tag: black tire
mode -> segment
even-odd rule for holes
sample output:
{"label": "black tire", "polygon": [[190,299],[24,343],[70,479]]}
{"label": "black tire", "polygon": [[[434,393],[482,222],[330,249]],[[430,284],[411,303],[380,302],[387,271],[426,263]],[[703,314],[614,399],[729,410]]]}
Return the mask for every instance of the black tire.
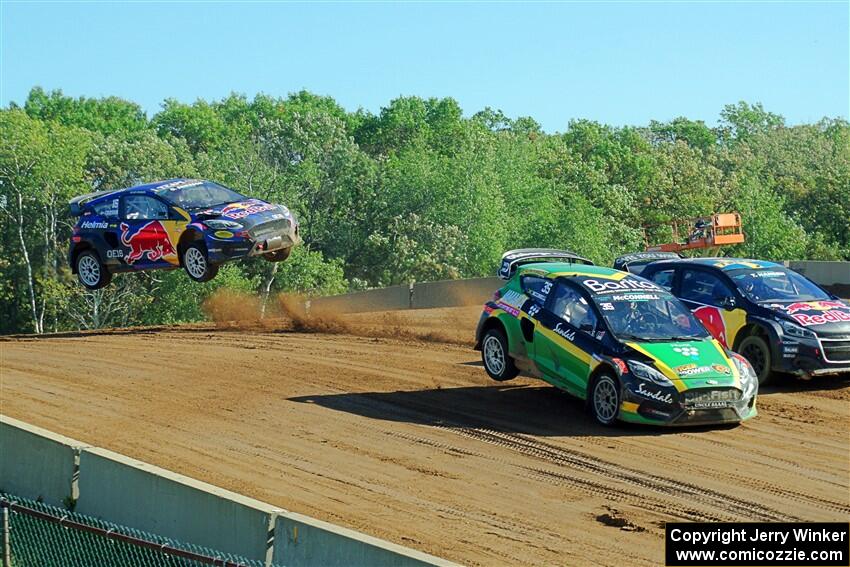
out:
{"label": "black tire", "polygon": [[588,407],[591,414],[598,423],[605,426],[613,426],[617,421],[622,400],[621,388],[617,378],[608,372],[603,372],[595,377],[590,386],[588,396]]}
{"label": "black tire", "polygon": [[197,282],[207,282],[214,278],[218,272],[218,266],[209,262],[206,246],[200,241],[195,241],[188,244],[183,251],[180,261],[186,272],[191,279]]}
{"label": "black tire", "polygon": [[759,385],[768,384],[772,377],[771,368],[772,360],[769,346],[762,336],[755,335],[744,338],[738,346],[737,352],[746,358],[752,365],[758,379]]}
{"label": "black tire", "polygon": [[281,262],[286,260],[291,255],[292,247],[277,250],[276,251],[264,254],[261,256],[266,260],[272,262]]}
{"label": "black tire", "polygon": [[95,251],[91,250],[85,250],[76,257],[75,268],[77,273],[78,279],[83,286],[90,290],[96,290],[104,287],[111,282],[112,275],[103,264]]}
{"label": "black tire", "polygon": [[506,381],[514,378],[520,373],[515,364],[513,358],[510,358],[507,339],[502,330],[494,328],[487,330],[482,339],[482,362],[487,373],[493,380],[500,381]]}

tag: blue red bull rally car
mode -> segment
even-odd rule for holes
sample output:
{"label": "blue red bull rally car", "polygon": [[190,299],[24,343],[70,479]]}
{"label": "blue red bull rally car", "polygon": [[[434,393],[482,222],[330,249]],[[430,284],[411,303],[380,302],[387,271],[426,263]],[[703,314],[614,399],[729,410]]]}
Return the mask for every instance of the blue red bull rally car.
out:
{"label": "blue red bull rally car", "polygon": [[850,375],[850,304],[838,298],[802,275],[780,264],[759,260],[727,258],[695,258],[652,261],[642,270],[642,276],[669,290],[686,304],[714,337],[722,344],[746,357],[754,368],[761,384],[767,383],[774,372],[792,373],[805,378],[818,375]]}
{"label": "blue red bull rally car", "polygon": [[183,267],[192,280],[203,282],[214,278],[221,263],[244,257],[259,256],[273,262],[285,260],[300,240],[298,223],[290,211],[284,206],[246,197],[222,185],[207,180],[185,179],[173,179],[112,191],[102,191],[76,197],[69,204],[72,215],[80,217],[74,227],[69,250],[69,263],[82,285],[93,290],[108,285],[114,273],[155,269],[172,269]]}

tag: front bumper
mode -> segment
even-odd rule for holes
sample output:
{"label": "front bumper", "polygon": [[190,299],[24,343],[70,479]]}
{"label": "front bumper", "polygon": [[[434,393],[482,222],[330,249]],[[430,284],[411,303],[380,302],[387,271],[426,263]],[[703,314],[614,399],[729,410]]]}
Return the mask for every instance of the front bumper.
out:
{"label": "front bumper", "polygon": [[[670,426],[735,423],[747,420],[757,415],[755,393],[749,397],[744,397],[742,392],[735,388],[702,388],[677,392],[672,387],[664,391],[665,396],[658,396],[658,399],[650,399],[638,393],[628,384],[623,387],[620,419],[629,422]],[[686,393],[695,397],[686,400]],[[729,393],[738,393],[733,396]]]}
{"label": "front bumper", "polygon": [[803,377],[846,374],[850,373],[850,336],[840,336],[836,337],[820,336],[816,339],[798,339],[785,336],[779,345],[779,354],[773,364],[773,370],[781,372],[791,373]]}
{"label": "front bumper", "polygon": [[207,235],[207,245],[210,262],[219,263],[238,258],[266,254],[293,247],[301,242],[298,225],[295,225],[281,229],[258,233],[251,231],[244,236],[240,234],[225,238],[213,233]]}

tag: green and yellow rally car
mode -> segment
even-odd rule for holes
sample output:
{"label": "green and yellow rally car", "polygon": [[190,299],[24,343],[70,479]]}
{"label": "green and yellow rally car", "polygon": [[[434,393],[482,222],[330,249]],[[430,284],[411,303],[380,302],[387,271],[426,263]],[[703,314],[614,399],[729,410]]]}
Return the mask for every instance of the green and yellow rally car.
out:
{"label": "green and yellow rally car", "polygon": [[489,376],[498,381],[510,380],[521,372],[541,379],[588,402],[589,409],[597,421],[606,426],[618,421],[665,425],[733,423],[755,417],[758,380],[746,359],[722,346],[675,296],[657,284],[632,274],[598,266],[568,251],[541,249],[526,249],[505,253],[498,275],[508,282],[486,303],[476,331],[476,349],[482,350],[482,360]]}

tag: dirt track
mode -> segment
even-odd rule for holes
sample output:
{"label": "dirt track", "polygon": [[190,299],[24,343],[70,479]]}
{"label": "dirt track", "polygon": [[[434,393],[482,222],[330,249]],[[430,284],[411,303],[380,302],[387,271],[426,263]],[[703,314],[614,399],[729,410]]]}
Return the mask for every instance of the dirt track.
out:
{"label": "dirt track", "polygon": [[[354,329],[370,336],[229,330],[201,326],[72,337],[1,341],[0,412],[298,512],[302,512],[466,564],[662,565],[664,520],[848,520],[850,510],[850,383],[826,379],[808,383],[786,380],[762,393],[759,418],[737,428],[672,430],[625,427],[609,430],[592,424],[577,401],[540,382],[524,379],[498,385],[488,379],[470,345],[457,344],[471,335],[478,309],[417,311],[412,322],[397,314],[372,326],[373,315],[349,318],[371,327]],[[455,331],[433,333],[451,323]]]}

